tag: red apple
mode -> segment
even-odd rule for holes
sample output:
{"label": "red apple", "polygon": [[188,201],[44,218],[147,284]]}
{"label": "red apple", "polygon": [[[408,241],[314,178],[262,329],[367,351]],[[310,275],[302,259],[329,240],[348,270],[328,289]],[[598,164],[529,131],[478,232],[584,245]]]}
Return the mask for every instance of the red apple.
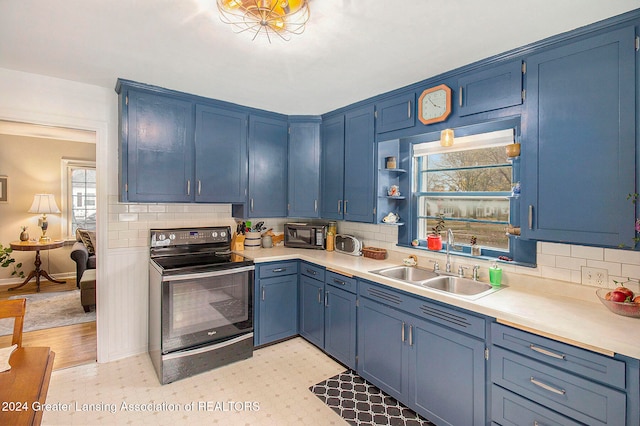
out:
{"label": "red apple", "polygon": [[614,290],[611,294],[610,300],[614,302],[623,302],[627,299],[628,295],[624,292],[618,291],[619,290]]}
{"label": "red apple", "polygon": [[629,288],[622,286],[616,287],[614,291],[622,292],[622,293],[626,294],[626,296],[632,299],[634,298],[634,294],[632,290],[628,289]]}

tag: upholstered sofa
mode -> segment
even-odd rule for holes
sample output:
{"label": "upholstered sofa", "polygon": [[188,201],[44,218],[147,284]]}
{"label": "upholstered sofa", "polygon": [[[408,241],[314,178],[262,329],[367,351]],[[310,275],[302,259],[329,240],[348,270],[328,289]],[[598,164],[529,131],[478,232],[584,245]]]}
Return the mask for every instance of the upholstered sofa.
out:
{"label": "upholstered sofa", "polygon": [[76,284],[79,289],[82,276],[85,270],[90,269],[96,269],[96,257],[93,244],[90,240],[87,240],[86,233],[83,235],[83,230],[79,230],[76,233],[76,241],[72,247],[70,256],[76,263]]}

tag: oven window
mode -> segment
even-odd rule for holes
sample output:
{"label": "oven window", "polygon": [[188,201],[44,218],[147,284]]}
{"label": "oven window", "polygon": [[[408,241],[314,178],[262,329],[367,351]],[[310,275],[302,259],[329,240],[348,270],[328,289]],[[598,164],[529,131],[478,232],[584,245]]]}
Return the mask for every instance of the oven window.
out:
{"label": "oven window", "polygon": [[208,278],[172,282],[169,290],[170,338],[180,338],[191,333],[196,333],[208,330],[212,332],[230,325],[246,322],[250,319],[250,305],[247,272],[243,272]]}

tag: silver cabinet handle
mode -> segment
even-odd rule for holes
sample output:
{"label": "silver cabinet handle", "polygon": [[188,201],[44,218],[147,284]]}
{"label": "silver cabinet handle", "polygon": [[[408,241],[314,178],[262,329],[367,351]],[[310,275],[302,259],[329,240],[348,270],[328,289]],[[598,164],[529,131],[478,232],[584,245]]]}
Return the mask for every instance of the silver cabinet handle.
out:
{"label": "silver cabinet handle", "polygon": [[338,200],[338,213],[341,213],[342,211],[342,200]]}
{"label": "silver cabinet handle", "polygon": [[318,210],[318,203],[317,199],[315,200],[314,201],[314,212],[317,212]]}
{"label": "silver cabinet handle", "polygon": [[322,288],[318,288],[318,303],[321,304],[322,302]]}
{"label": "silver cabinet handle", "polygon": [[316,274],[317,276],[317,272],[313,270],[307,268],[306,271],[306,272],[315,276]]}
{"label": "silver cabinet handle", "polygon": [[544,355],[558,359],[565,360],[566,356],[563,354],[558,354],[554,352],[536,346],[532,344],[529,345],[529,346],[531,350],[535,351]]}
{"label": "silver cabinet handle", "polygon": [[413,346],[413,327],[414,326],[410,325],[409,330],[409,346]]}
{"label": "silver cabinet handle", "polygon": [[344,286],[345,284],[346,286],[346,282],[335,278],[333,280],[334,283],[339,284]]}
{"label": "silver cabinet handle", "polygon": [[348,212],[347,206],[348,200],[344,200],[344,213],[345,215],[349,213]]}
{"label": "silver cabinet handle", "polygon": [[201,180],[198,180],[198,187],[197,194],[200,195],[201,193]]}
{"label": "silver cabinet handle", "polygon": [[329,307],[329,303],[328,299],[329,295],[329,291],[326,291],[325,294],[325,307]]}
{"label": "silver cabinet handle", "polygon": [[533,205],[529,205],[528,214],[528,226],[531,231],[533,228],[533,212],[534,208]]}
{"label": "silver cabinet handle", "polygon": [[265,289],[263,286],[261,289],[261,297],[264,302],[265,299]]}
{"label": "silver cabinet handle", "polygon": [[250,200],[250,210],[253,211],[254,209],[254,200],[252,197]]}
{"label": "silver cabinet handle", "polygon": [[408,101],[408,118],[411,118],[412,114],[411,101]]}
{"label": "silver cabinet handle", "polygon": [[187,183],[187,195],[190,195],[190,180],[188,180]]}
{"label": "silver cabinet handle", "polygon": [[283,272],[287,270],[287,268],[276,268],[271,271],[274,273],[278,273]]}
{"label": "silver cabinet handle", "polygon": [[405,340],[405,323],[403,320],[402,324],[401,335],[401,341],[404,342]]}
{"label": "silver cabinet handle", "polygon": [[463,88],[461,85],[459,88],[459,106],[462,107],[463,105]]}
{"label": "silver cabinet handle", "polygon": [[541,388],[556,394],[561,395],[565,395],[566,391],[563,389],[558,389],[552,386],[551,386],[539,381],[532,376],[531,378],[530,376],[530,382],[535,385]]}

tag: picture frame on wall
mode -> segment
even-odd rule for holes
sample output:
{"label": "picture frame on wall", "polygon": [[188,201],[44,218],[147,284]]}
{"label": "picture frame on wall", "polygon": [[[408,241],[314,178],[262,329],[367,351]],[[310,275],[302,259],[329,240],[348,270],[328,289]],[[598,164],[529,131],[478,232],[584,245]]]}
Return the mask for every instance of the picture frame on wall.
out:
{"label": "picture frame on wall", "polygon": [[8,201],[8,176],[0,176],[0,203],[7,203]]}

